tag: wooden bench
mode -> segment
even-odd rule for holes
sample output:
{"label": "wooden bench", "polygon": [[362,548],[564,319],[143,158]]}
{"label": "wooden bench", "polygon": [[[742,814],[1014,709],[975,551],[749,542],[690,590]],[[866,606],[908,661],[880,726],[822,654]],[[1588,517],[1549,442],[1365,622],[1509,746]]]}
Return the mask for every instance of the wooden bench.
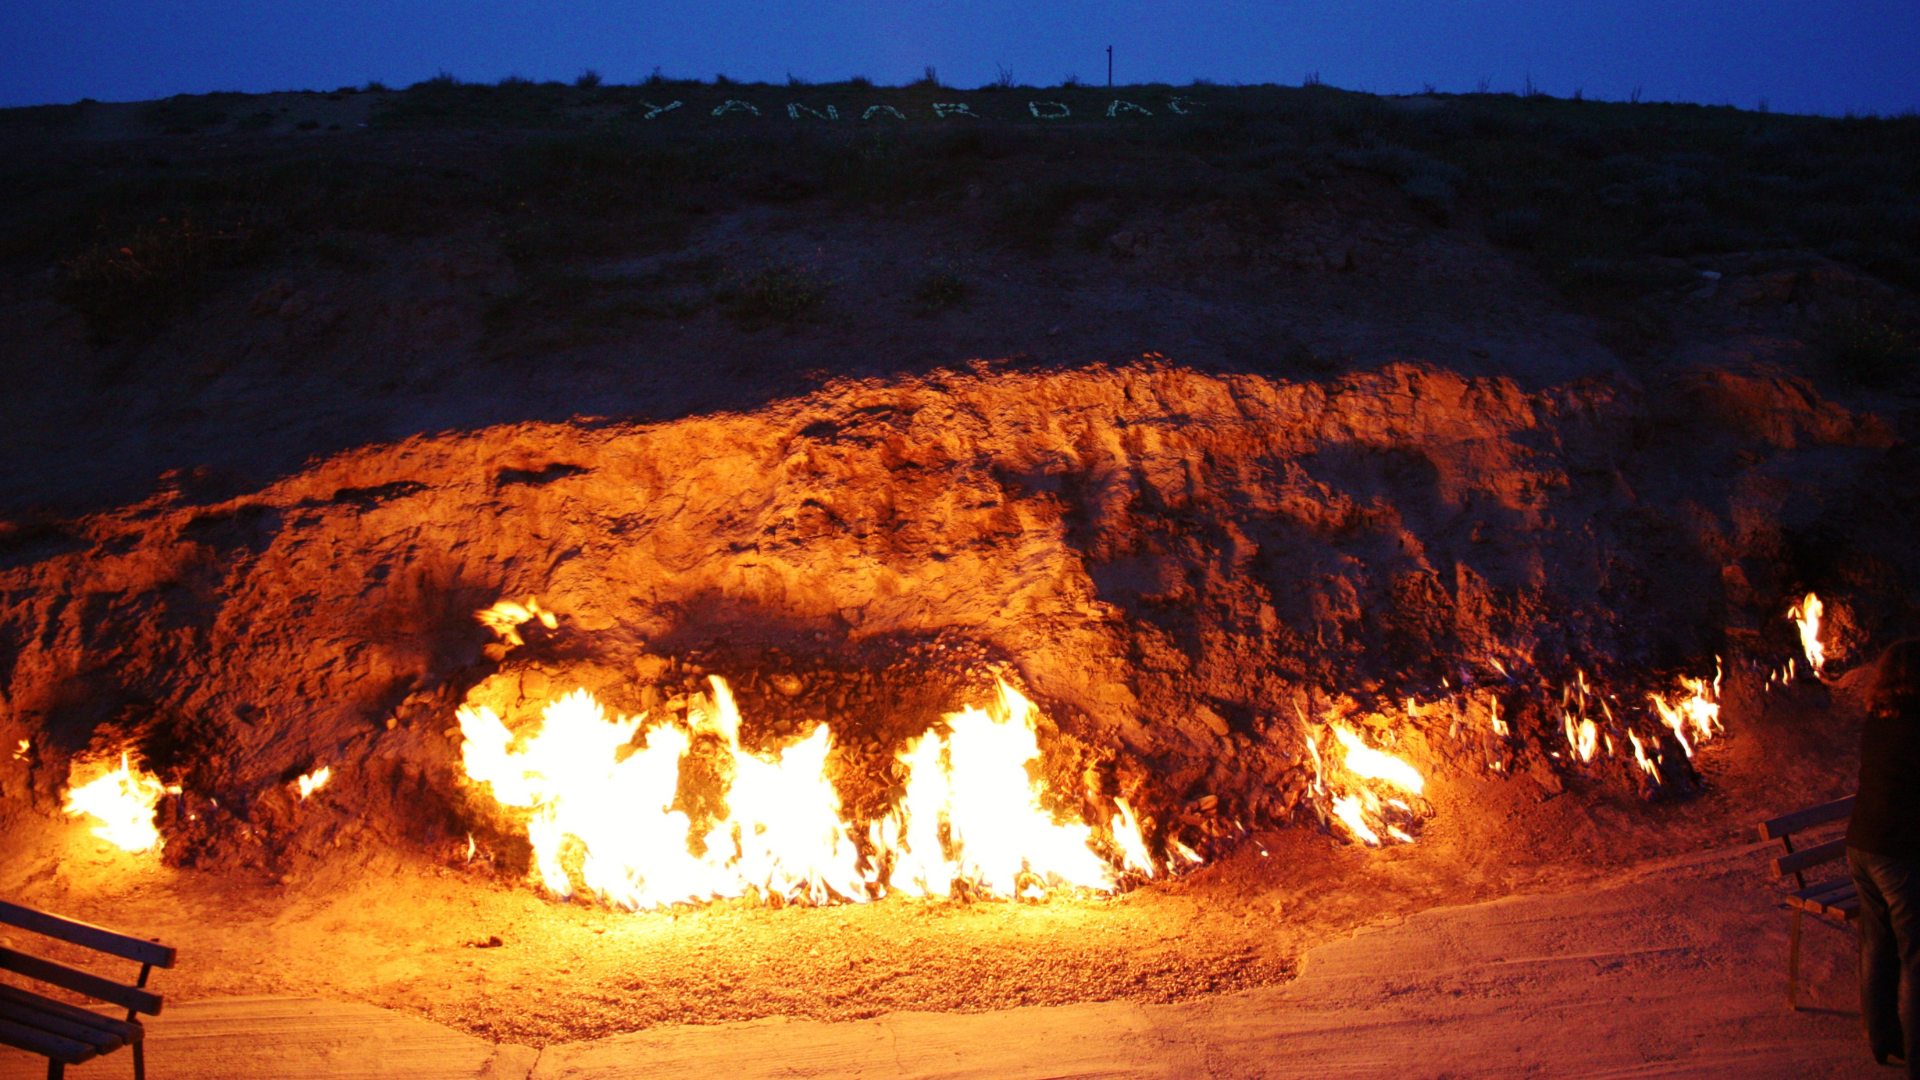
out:
{"label": "wooden bench", "polygon": [[123,1021],[7,984],[0,984],[0,1043],[48,1057],[48,1080],[61,1080],[67,1067],[131,1045],[135,1080],[144,1080],[143,1028],[136,1015],[158,1015],[163,999],[144,988],[153,967],[172,968],[176,953],[172,948],[0,900],[0,922],[143,965],[132,986],[6,947],[0,947],[0,968],[128,1010]]}
{"label": "wooden bench", "polygon": [[1780,840],[1786,853],[1771,862],[1776,876],[1793,878],[1794,889],[1784,901],[1792,911],[1787,992],[1788,1006],[1797,1009],[1797,990],[1803,918],[1810,914],[1830,925],[1848,929],[1857,920],[1861,903],[1849,870],[1843,864],[1837,877],[1823,871],[1822,880],[1809,885],[1806,871],[1846,857],[1844,836],[1796,851],[1792,836],[1804,830],[1849,818],[1856,800],[1851,796],[1762,822],[1758,827],[1762,840]]}

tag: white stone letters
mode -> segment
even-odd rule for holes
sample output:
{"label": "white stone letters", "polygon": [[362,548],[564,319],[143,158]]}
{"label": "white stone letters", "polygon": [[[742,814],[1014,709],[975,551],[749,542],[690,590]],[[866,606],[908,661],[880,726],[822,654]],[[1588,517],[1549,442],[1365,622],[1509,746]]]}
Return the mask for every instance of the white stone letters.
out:
{"label": "white stone letters", "polygon": [[[786,115],[794,121],[810,118],[827,121],[837,121],[843,117],[836,106],[829,104],[817,106],[791,102],[785,105]],[[1029,112],[1035,119],[1051,121],[1070,118],[1073,114],[1069,106],[1061,101],[1032,100],[1026,103]],[[986,119],[967,102],[934,102],[929,104],[935,118],[942,119],[958,117]],[[1103,112],[1107,119],[1116,119],[1125,116],[1154,117],[1156,112],[1140,104],[1122,99],[1112,99]],[[711,116],[718,118],[737,113],[759,118],[763,113],[756,105],[744,100],[728,99],[711,109]],[[904,121],[910,119],[902,108],[886,104],[875,104],[858,111],[862,121],[888,118]],[[1183,94],[1166,98],[1166,112],[1181,116],[1190,115],[1205,104]],[[683,107],[683,101],[674,100],[661,106],[645,101],[639,102],[642,120],[650,121]]]}

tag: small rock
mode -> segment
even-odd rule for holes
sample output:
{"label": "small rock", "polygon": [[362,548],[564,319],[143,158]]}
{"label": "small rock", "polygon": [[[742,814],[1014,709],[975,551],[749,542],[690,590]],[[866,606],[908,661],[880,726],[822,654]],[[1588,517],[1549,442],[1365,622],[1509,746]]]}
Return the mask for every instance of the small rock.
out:
{"label": "small rock", "polygon": [[551,688],[549,676],[539,671],[530,669],[523,672],[521,676],[521,689],[523,697],[529,700],[545,700]]}
{"label": "small rock", "polygon": [[770,679],[774,689],[782,695],[790,698],[797,697],[805,690],[805,684],[798,676],[785,672],[774,674]]}

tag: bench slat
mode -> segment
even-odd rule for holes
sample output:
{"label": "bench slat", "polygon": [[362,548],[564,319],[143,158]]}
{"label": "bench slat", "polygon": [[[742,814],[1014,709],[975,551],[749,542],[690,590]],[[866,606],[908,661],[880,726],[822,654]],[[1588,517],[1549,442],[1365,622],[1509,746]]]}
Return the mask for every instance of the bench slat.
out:
{"label": "bench slat", "polygon": [[1819,917],[1841,922],[1852,922],[1857,917],[1859,902],[1857,896],[1835,901],[1831,904],[1823,904],[1807,900],[1789,899],[1788,904],[1805,912]]}
{"label": "bench slat", "polygon": [[1784,877],[1824,863],[1844,858],[1846,853],[1846,842],[1843,836],[1772,860],[1776,875]]}
{"label": "bench slat", "polygon": [[1840,878],[1820,883],[1792,893],[1796,899],[1812,903],[1821,904],[1846,896],[1857,895],[1857,887],[1850,878]]}
{"label": "bench slat", "polygon": [[141,1041],[143,1034],[142,1026],[97,1013],[79,1006],[53,1000],[23,989],[0,983],[0,1002],[11,1002],[39,1011],[98,1028],[119,1037],[124,1044]]}
{"label": "bench slat", "polygon": [[1820,883],[1790,894],[1787,900],[1788,905],[1822,917],[1844,922],[1852,922],[1857,916],[1860,902],[1856,886],[1850,878],[1840,878]]}
{"label": "bench slat", "polygon": [[96,1056],[96,1052],[91,1045],[0,1018],[0,1042],[67,1064],[77,1064]]}
{"label": "bench slat", "polygon": [[37,933],[91,949],[162,968],[171,968],[175,963],[176,949],[86,923],[42,912],[0,900],[0,921]]}
{"label": "bench slat", "polygon": [[139,1013],[158,1015],[162,1005],[161,997],[143,990],[119,984],[93,974],[0,946],[0,968],[86,995],[100,1001],[112,1003]]}
{"label": "bench slat", "polygon": [[28,1027],[93,1046],[97,1053],[105,1053],[121,1047],[124,1041],[116,1035],[97,1027],[13,1002],[0,1002],[0,1018]]}
{"label": "bench slat", "polygon": [[1760,838],[1764,840],[1781,839],[1804,829],[1842,819],[1851,816],[1855,796],[1849,796],[1842,799],[1798,811],[1762,822],[1759,826]]}

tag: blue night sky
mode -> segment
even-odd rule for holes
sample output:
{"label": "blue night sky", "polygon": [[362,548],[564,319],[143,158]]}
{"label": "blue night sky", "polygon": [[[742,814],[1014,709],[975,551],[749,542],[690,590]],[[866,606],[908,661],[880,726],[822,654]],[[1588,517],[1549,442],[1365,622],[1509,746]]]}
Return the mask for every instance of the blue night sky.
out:
{"label": "blue night sky", "polygon": [[1520,89],[1528,76],[1547,93],[1621,99],[1640,86],[1645,98],[1755,107],[1764,98],[1775,111],[1897,113],[1920,106],[1920,3],[1915,0],[1560,0],[1345,0],[1199,0],[1178,4],[1115,0],[1034,0],[967,4],[857,0],[712,0],[664,2],[449,0],[8,0],[0,6],[0,105],[139,99],[217,90],[327,89],[377,79],[398,87],[445,70],[475,82],[516,74],[538,79],[569,79],[590,66],[615,83],[638,80],[658,65],[671,76],[778,81],[791,74],[822,82],[862,73],[882,83],[905,82],[932,64],[952,86],[979,86],[1006,64],[1021,82],[1053,85],[1069,74],[1104,81],[1104,46],[1116,46],[1118,81],[1298,82],[1314,70],[1330,85],[1389,93],[1472,90],[1484,78],[1495,91]]}

